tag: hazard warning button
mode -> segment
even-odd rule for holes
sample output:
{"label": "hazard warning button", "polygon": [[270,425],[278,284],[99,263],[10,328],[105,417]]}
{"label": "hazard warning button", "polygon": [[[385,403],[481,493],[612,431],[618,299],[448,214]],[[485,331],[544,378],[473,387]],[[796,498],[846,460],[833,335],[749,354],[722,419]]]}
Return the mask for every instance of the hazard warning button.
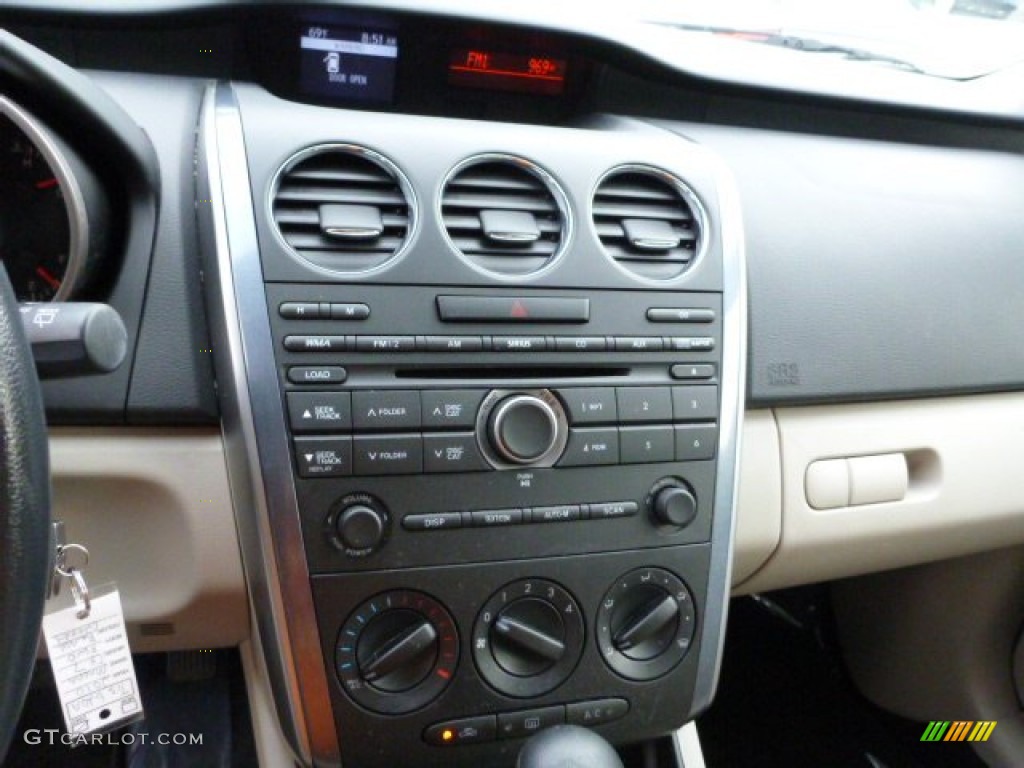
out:
{"label": "hazard warning button", "polygon": [[586,297],[562,297],[538,296],[528,297],[506,296],[438,295],[437,302],[439,317],[444,322],[507,322],[530,323],[586,323],[589,319],[590,302]]}

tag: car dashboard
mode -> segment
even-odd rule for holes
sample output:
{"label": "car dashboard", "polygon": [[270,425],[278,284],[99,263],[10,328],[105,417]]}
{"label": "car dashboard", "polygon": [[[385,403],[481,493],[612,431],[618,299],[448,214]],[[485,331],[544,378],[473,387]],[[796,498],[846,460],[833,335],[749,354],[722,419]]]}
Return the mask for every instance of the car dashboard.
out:
{"label": "car dashboard", "polygon": [[[412,3],[16,3],[0,12],[0,168],[0,250],[21,302],[103,302],[123,318],[128,352],[117,369],[44,377],[56,513],[95,556],[96,578],[120,583],[134,651],[242,646],[262,762],[360,766],[513,764],[525,737],[554,723],[588,724],[619,745],[673,734],[713,704],[731,596],[834,581],[853,676],[872,700],[909,716],[930,719],[924,669],[892,674],[914,650],[894,640],[919,631],[940,636],[956,618],[923,605],[866,628],[892,569],[919,569],[918,587],[948,560],[988,554],[1024,544],[1020,482],[1024,364],[1014,310],[1024,281],[1024,112],[980,81],[942,85],[844,60],[821,65],[850,82],[825,93],[819,80],[767,83],[777,52],[755,73],[706,53],[707,39],[662,25],[579,20],[569,13]],[[1019,614],[1002,630],[999,654],[979,658],[946,703],[1007,724],[986,748],[995,763],[1021,746]],[[1020,580],[994,575],[987,588],[1019,607]],[[981,638],[998,619],[983,611],[970,622]],[[980,703],[968,693],[980,678],[987,695]]]}

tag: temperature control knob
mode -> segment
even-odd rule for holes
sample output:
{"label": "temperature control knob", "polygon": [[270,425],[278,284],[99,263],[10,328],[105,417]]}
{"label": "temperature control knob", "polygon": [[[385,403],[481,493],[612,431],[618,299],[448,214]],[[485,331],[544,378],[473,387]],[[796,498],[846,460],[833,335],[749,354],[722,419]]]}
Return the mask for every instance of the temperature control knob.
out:
{"label": "temperature control knob", "polygon": [[487,682],[503,693],[518,697],[538,696],[551,690],[564,681],[575,667],[582,651],[584,630],[579,608],[570,594],[556,583],[539,579],[525,579],[505,586],[489,599],[478,616],[472,642],[474,659],[481,674]]}
{"label": "temperature control knob", "polygon": [[652,680],[665,674],[681,661],[690,648],[695,628],[695,612],[692,597],[683,581],[667,570],[656,568],[645,568],[633,571],[620,578],[607,592],[599,609],[597,618],[598,644],[603,659],[617,673],[631,680]]}
{"label": "temperature control knob", "polygon": [[402,714],[422,707],[442,692],[453,675],[458,656],[458,642],[454,623],[445,608],[430,596],[411,590],[393,590],[370,599],[353,611],[341,629],[335,650],[335,659],[338,676],[348,695],[368,709],[385,714]]}

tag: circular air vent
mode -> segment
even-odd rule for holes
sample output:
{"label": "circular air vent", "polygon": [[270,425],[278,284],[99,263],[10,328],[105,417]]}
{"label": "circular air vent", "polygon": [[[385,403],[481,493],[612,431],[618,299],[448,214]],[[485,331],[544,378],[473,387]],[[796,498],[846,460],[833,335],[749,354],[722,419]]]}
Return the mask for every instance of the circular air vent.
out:
{"label": "circular air vent", "polygon": [[570,221],[565,196],[550,175],[529,161],[513,157],[489,155],[464,162],[453,170],[444,186],[441,201],[441,217],[450,242],[470,263],[492,274],[503,276],[523,276],[538,272],[552,264],[558,257],[569,238]]}
{"label": "circular air vent", "polygon": [[399,252],[413,228],[415,212],[411,187],[399,170],[387,159],[367,149],[349,145],[329,145],[306,150],[290,160],[279,173],[271,199],[272,215],[283,241],[300,257],[321,268],[342,273],[363,272],[377,268],[389,261]]}
{"label": "circular air vent", "polygon": [[592,214],[596,232],[607,253],[626,270],[647,279],[666,280],[679,276],[694,262],[700,250],[705,218],[698,200],[685,184],[666,172],[647,167],[628,167],[611,172],[599,184],[594,196]]}

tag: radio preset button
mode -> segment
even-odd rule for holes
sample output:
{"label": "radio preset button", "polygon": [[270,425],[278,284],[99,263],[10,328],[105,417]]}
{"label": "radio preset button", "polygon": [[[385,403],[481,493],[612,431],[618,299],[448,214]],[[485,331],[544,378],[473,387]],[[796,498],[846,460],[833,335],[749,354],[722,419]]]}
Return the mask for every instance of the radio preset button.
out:
{"label": "radio preset button", "polygon": [[288,369],[287,377],[290,382],[296,384],[341,384],[347,379],[347,372],[342,366],[326,366],[293,366]]}
{"label": "radio preset button", "polygon": [[289,422],[294,433],[335,432],[348,432],[352,427],[351,413],[351,395],[347,392],[288,392],[287,399]]}
{"label": "radio preset button", "polygon": [[675,440],[672,426],[643,426],[639,427],[621,427],[619,431],[621,464],[665,462],[673,461],[675,457]]}
{"label": "radio preset button", "polygon": [[718,439],[718,426],[714,425],[681,425],[675,427],[675,459],[681,461],[689,461],[706,460],[714,458]]}
{"label": "radio preset button", "polygon": [[429,434],[423,435],[424,451],[424,471],[428,473],[464,472],[482,471],[489,469],[478,448],[475,432],[463,433]]}
{"label": "radio preset button", "polygon": [[422,404],[422,422],[424,427],[433,428],[462,428],[474,426],[478,408],[485,394],[484,390],[424,390],[420,392]]}
{"label": "radio preset button", "polygon": [[713,385],[698,385],[694,386],[677,386],[672,388],[672,396],[674,416],[676,421],[696,421],[717,419],[718,413],[718,406],[717,387]]}
{"label": "radio preset button", "polygon": [[580,429],[571,429],[567,447],[560,461],[558,466],[581,466],[617,464],[619,459],[618,429],[612,428]]}
{"label": "radio preset button", "polygon": [[668,387],[620,387],[616,390],[617,396],[619,421],[628,423],[651,422],[672,422],[672,397]]}
{"label": "radio preset button", "polygon": [[418,429],[421,425],[421,409],[420,392],[413,390],[379,390],[377,391],[358,391],[353,393],[353,425],[356,430],[385,430]]}
{"label": "radio preset button", "polygon": [[386,436],[356,436],[353,443],[354,463],[354,474],[362,476],[404,474],[417,474],[422,472],[423,461],[422,450],[422,438],[418,435],[388,435]]}
{"label": "radio preset button", "polygon": [[617,421],[617,407],[615,389],[611,387],[583,387],[561,389],[556,391],[566,405],[571,424],[604,423],[613,423]]}

